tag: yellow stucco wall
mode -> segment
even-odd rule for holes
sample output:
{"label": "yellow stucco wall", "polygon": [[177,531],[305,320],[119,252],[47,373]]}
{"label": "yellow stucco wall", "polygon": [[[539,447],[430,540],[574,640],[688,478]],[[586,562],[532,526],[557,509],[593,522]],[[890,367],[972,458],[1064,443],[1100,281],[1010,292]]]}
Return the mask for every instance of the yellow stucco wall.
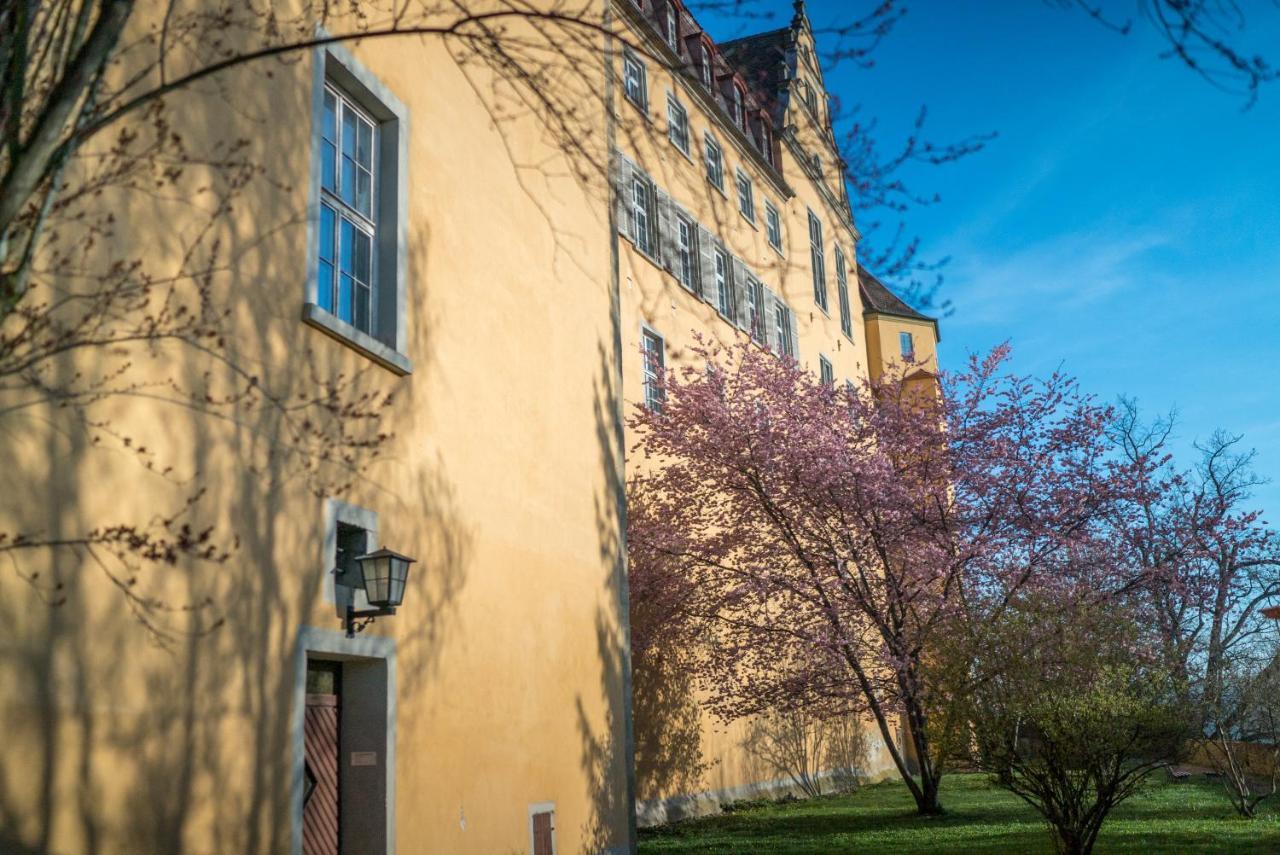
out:
{"label": "yellow stucco wall", "polygon": [[[231,72],[172,105],[187,134],[198,141],[242,135],[277,185],[260,185],[215,227],[235,263],[215,280],[216,295],[231,309],[227,347],[276,394],[306,390],[313,376],[354,378],[359,387],[396,394],[379,427],[394,435],[378,458],[353,460],[354,485],[334,497],[378,512],[381,542],[418,558],[400,614],[379,620],[364,634],[394,638],[397,659],[396,838],[400,853],[527,852],[530,803],[554,801],[558,852],[595,852],[627,843],[622,555],[616,500],[621,457],[615,441],[617,381],[611,289],[602,57],[584,54],[560,81],[563,98],[581,108],[575,132],[599,168],[571,158],[537,118],[517,109],[519,92],[434,39],[414,37],[351,45],[349,49],[409,110],[407,342],[413,374],[397,377],[299,320],[305,294],[313,59]],[[285,426],[264,409],[238,409],[232,422],[133,396],[105,400],[94,412],[175,468],[167,477],[148,471],[110,436],[97,447],[50,406],[4,418],[9,464],[0,468],[0,516],[6,529],[69,535],[99,524],[152,518],[173,511],[195,485],[206,488],[196,519],[238,536],[241,546],[223,566],[186,562],[144,574],[137,590],[175,604],[209,599],[223,627],[158,648],[96,561],[85,552],[22,553],[0,578],[0,722],[8,745],[0,757],[0,850],[68,852],[286,852],[291,844],[295,647],[302,627],[341,631],[332,604],[325,604],[324,503],[301,476]],[[123,225],[111,254],[144,255],[157,269],[175,268],[194,226],[185,202],[130,194],[108,197]],[[162,347],[154,356],[138,349],[132,377],[195,383],[206,369],[220,379],[225,368],[188,348]]]}
{"label": "yellow stucco wall", "polygon": [[[347,465],[351,487],[315,490],[286,421],[268,407],[242,405],[207,415],[139,394],[108,396],[91,413],[111,430],[88,430],[52,405],[3,412],[8,463],[0,469],[0,529],[70,537],[97,526],[155,520],[203,489],[192,519],[240,545],[223,565],[187,561],[131,575],[105,551],[18,552],[0,580],[0,724],[8,737],[0,762],[0,849],[60,852],[286,852],[294,838],[298,638],[307,627],[338,632],[323,544],[327,497],[376,511],[381,543],[419,558],[402,609],[364,632],[394,640],[396,655],[395,839],[401,852],[527,852],[531,803],[555,802],[558,852],[597,852],[628,843],[627,664],[618,491],[624,468],[617,413],[641,397],[640,334],[645,324],[665,336],[669,365],[686,355],[695,329],[727,342],[741,334],[622,240],[614,270],[607,168],[611,139],[796,310],[800,361],[816,372],[819,353],[831,359],[837,381],[862,378],[882,358],[875,329],[864,328],[855,274],[856,239],[786,143],[781,145],[781,184],[761,170],[682,78],[651,67],[648,116],[608,89],[595,37],[564,46],[549,93],[570,119],[556,130],[539,119],[528,92],[437,39],[410,37],[348,45],[351,54],[408,108],[407,343],[413,373],[401,378],[299,320],[306,292],[314,55],[230,72],[169,105],[176,122],[201,151],[242,136],[264,175],[211,224],[227,265],[211,281],[219,305],[228,308],[226,354],[276,396],[313,392],[320,377],[395,396],[377,426],[392,437],[377,457],[358,453]],[[97,261],[145,257],[149,270],[177,272],[204,222],[218,175],[192,165],[178,194],[109,193],[101,202],[117,216],[117,238],[96,250]],[[164,345],[114,354],[146,388],[234,384],[227,366],[187,347]],[[735,787],[763,775],[741,748],[748,723],[721,725],[700,713],[705,790]],[[196,616],[159,615],[176,634],[162,647],[131,612],[118,584],[167,605],[209,602]],[[824,220],[829,313],[813,304],[807,210]],[[692,159],[666,141],[666,89],[671,88],[690,112]],[[726,152],[726,196],[707,184],[701,166],[701,133],[710,126]],[[841,333],[833,248],[847,256],[853,336]],[[738,165],[752,175],[758,212],[754,227],[738,215],[732,181]],[[767,198],[783,215],[784,253],[767,245],[763,216]],[[99,364],[86,352],[57,364],[64,377]],[[673,794],[653,780],[639,782],[642,796]],[[610,129],[603,96],[611,96],[617,122]],[[799,120],[799,143],[818,132]]]}
{"label": "yellow stucco wall", "polygon": [[932,322],[884,314],[870,313],[864,319],[869,352],[873,355],[870,363],[872,378],[878,378],[888,371],[902,371],[906,366],[901,351],[900,334],[905,332],[912,334],[915,353],[911,368],[916,368],[936,373],[938,369],[936,330]]}
{"label": "yellow stucco wall", "polygon": [[[881,329],[864,318],[855,265],[857,234],[840,208],[841,192],[830,141],[821,119],[793,99],[786,121],[796,129],[791,141],[779,141],[775,177],[747,150],[751,143],[740,136],[695,79],[668,66],[672,59],[659,37],[631,14],[629,3],[614,3],[647,70],[648,109],[641,109],[623,93],[621,61],[618,66],[617,148],[693,219],[706,228],[792,308],[797,318],[799,363],[817,374],[820,354],[831,361],[836,383],[879,375],[893,356],[880,348]],[[787,777],[784,770],[767,768],[745,747],[754,721],[721,722],[699,707],[697,693],[687,680],[636,672],[637,797],[644,803],[707,791],[741,798],[753,784]],[[623,399],[630,409],[644,402],[642,335],[648,329],[664,338],[666,366],[677,367],[691,359],[696,335],[727,345],[746,335],[718,314],[712,304],[684,288],[674,275],[622,237],[619,270],[623,323]],[[808,216],[813,210],[823,225],[827,311],[816,303],[811,261]],[[668,139],[667,93],[673,94],[688,112],[691,145],[688,156]],[[703,157],[703,138],[709,130],[724,150],[724,193],[707,180]],[[865,770],[872,778],[888,775],[893,769],[878,732],[868,724]],[[841,331],[835,255],[837,246],[845,255],[853,336]],[[739,213],[733,178],[740,167],[752,179],[757,217],[753,224]],[[764,200],[776,206],[782,218],[783,251],[774,250],[765,236]],[[803,158],[818,150],[823,158],[822,179]],[[927,345],[918,331],[919,351],[933,353],[932,325],[922,324],[930,332]],[[647,465],[644,460],[627,459],[628,472]],[[805,30],[800,39],[812,49],[811,35]],[[818,86],[817,74],[811,71],[807,78]]]}

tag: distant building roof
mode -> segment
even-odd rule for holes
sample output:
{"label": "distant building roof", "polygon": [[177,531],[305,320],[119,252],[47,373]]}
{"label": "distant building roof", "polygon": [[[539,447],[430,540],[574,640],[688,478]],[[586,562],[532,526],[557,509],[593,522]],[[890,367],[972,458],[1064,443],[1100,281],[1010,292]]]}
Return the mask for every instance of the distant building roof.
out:
{"label": "distant building roof", "polygon": [[884,314],[932,323],[937,330],[937,320],[917,311],[897,296],[874,275],[859,265],[857,270],[859,289],[866,312]]}

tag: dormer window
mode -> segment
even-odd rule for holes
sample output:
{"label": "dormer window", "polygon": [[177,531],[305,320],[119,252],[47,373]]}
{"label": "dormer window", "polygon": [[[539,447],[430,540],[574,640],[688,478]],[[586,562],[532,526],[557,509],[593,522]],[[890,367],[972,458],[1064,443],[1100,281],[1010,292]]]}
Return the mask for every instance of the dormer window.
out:
{"label": "dormer window", "polygon": [[710,52],[705,42],[700,42],[699,49],[699,68],[701,80],[704,86],[711,90],[712,87],[712,64]]}
{"label": "dormer window", "polygon": [[745,131],[746,127],[744,105],[744,95],[741,87],[735,84],[732,88],[732,116],[734,123]]}
{"label": "dormer window", "polygon": [[667,3],[666,8],[666,35],[668,46],[674,51],[678,53],[678,15],[674,3]]}
{"label": "dormer window", "polygon": [[770,124],[767,113],[761,109],[753,113],[750,119],[750,125],[752,132],[752,138],[758,150],[767,162],[772,162]]}

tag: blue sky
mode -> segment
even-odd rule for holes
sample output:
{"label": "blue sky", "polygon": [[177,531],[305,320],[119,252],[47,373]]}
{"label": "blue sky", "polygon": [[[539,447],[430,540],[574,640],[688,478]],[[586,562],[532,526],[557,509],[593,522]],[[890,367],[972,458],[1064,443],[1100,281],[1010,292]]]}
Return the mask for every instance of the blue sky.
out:
{"label": "blue sky", "polygon": [[[967,354],[1010,340],[1019,371],[1048,372],[1061,366],[1101,399],[1133,395],[1150,416],[1177,407],[1180,423],[1175,450],[1189,463],[1192,442],[1219,427],[1245,435],[1245,445],[1258,449],[1257,470],[1274,482],[1257,493],[1257,505],[1280,524],[1280,83],[1272,84],[1249,111],[1242,97],[1217,90],[1180,64],[1158,58],[1163,44],[1141,20],[1127,37],[1109,31],[1083,15],[1036,0],[972,3],[919,0],[885,42],[872,69],[840,68],[826,79],[831,93],[877,117],[888,142],[906,132],[921,104],[929,106],[929,136],[940,143],[991,130],[1000,135],[986,150],[952,166],[919,168],[908,176],[917,190],[939,191],[943,201],[909,216],[929,258],[949,256],[942,296],[953,301],[954,314],[942,322],[944,366],[957,367]],[[1280,46],[1280,15],[1263,5],[1253,14],[1249,44]],[[790,19],[790,2],[780,2],[774,22],[707,22],[721,39],[781,25]],[[815,28],[848,17],[848,0],[811,0],[807,6]]]}

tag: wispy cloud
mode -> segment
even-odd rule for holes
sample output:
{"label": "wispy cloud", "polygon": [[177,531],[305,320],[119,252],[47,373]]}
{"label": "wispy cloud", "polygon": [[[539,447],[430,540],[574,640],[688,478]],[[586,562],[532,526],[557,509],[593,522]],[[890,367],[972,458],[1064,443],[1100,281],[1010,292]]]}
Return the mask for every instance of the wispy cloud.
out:
{"label": "wispy cloud", "polygon": [[1133,232],[1103,227],[1053,236],[1008,253],[995,241],[985,247],[955,254],[948,272],[948,291],[959,309],[947,325],[951,327],[1006,325],[1032,317],[1041,317],[1057,328],[1064,320],[1062,314],[1076,315],[1137,292],[1152,293],[1153,287],[1168,286],[1154,270],[1153,256],[1174,247],[1180,236],[1168,229],[1149,229]]}

